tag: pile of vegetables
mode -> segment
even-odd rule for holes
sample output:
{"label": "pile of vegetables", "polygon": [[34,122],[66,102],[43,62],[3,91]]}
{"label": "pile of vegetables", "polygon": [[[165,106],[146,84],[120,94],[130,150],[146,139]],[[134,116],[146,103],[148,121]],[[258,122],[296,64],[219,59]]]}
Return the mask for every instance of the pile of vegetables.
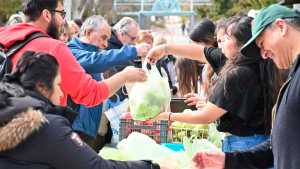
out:
{"label": "pile of vegetables", "polygon": [[99,153],[100,156],[105,159],[126,161],[133,160],[148,160],[159,161],[168,160],[174,169],[186,169],[191,168],[192,164],[192,158],[195,153],[201,151],[221,151],[214,144],[209,141],[205,139],[199,139],[189,138],[185,137],[183,143],[185,151],[176,152],[156,143],[156,142],[149,137],[140,133],[134,132],[129,135],[127,139],[122,140],[117,146],[117,148],[104,147]]}
{"label": "pile of vegetables", "polygon": [[172,141],[175,142],[183,142],[183,138],[186,137],[191,137],[199,139],[208,137],[208,125],[200,124],[193,124],[178,122],[173,122],[171,126],[172,130]]}
{"label": "pile of vegetables", "polygon": [[118,143],[117,148],[118,149],[110,148],[103,148],[99,153],[100,156],[106,159],[119,160],[154,160],[154,161],[166,158],[170,156],[173,152],[173,151],[165,147],[158,144],[152,139],[146,135],[137,132],[133,132],[125,139]]}

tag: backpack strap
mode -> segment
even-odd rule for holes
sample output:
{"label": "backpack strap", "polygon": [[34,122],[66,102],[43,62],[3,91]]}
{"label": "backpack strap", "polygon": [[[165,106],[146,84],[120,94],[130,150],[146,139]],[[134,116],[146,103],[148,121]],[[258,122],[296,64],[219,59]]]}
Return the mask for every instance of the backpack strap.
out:
{"label": "backpack strap", "polygon": [[26,37],[26,39],[22,41],[19,41],[14,44],[10,47],[8,49],[6,53],[7,57],[9,57],[16,53],[17,52],[22,48],[28,43],[33,40],[40,37],[48,37],[45,33],[39,32],[35,32]]}
{"label": "backpack strap", "polygon": [[2,79],[4,75],[4,74],[9,73],[13,70],[12,69],[11,57],[15,54],[27,44],[31,41],[37,38],[42,37],[48,37],[45,33],[39,32],[35,32],[26,37],[26,39],[22,41],[18,41],[15,43],[5,51],[4,50],[6,57],[2,63],[0,70],[0,79]]}

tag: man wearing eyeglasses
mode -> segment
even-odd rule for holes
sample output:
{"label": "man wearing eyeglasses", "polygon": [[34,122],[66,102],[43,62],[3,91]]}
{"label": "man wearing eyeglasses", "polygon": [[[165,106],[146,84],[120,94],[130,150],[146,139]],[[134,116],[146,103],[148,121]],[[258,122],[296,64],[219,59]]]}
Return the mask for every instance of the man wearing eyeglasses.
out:
{"label": "man wearing eyeglasses", "polygon": [[[136,40],[137,39],[140,28],[138,24],[133,18],[127,17],[123,17],[113,26],[111,34],[111,37],[108,41],[108,45],[107,50],[112,49],[119,49],[123,47],[125,45],[134,45]],[[110,70],[105,72],[105,77],[109,77],[114,74],[124,69],[125,66],[129,66],[141,67],[141,59],[137,59],[133,61],[129,61],[125,64],[121,66],[116,66],[111,69]],[[135,46],[137,51],[137,55],[141,57],[145,57],[151,47],[151,45],[144,43],[145,44],[140,44]],[[127,96],[126,95],[126,90],[124,86],[123,89],[118,91],[111,99],[111,101],[116,101],[120,99],[120,101],[124,100]]]}
{"label": "man wearing eyeglasses", "polygon": [[[47,37],[40,37],[33,40],[26,44],[22,49],[12,56],[12,64],[14,69],[17,62],[25,51],[45,52],[54,56],[58,62],[62,81],[60,85],[63,91],[63,97],[60,104],[65,107],[67,95],[70,95],[75,102],[87,106],[97,105],[111,95],[123,85],[127,82],[142,81],[146,80],[146,76],[143,70],[135,68],[128,68],[112,77],[101,82],[96,81],[87,75],[65,44],[57,39],[62,25],[63,25],[65,13],[63,7],[63,0],[23,0],[23,11],[27,18],[27,23],[18,24],[0,29],[0,43],[4,48],[8,48],[17,41],[21,41],[34,32],[44,32]],[[47,133],[54,133],[50,136],[46,135],[32,135],[32,139],[28,139],[25,144],[13,151],[9,149],[2,149],[0,157],[0,168],[20,169],[21,168],[49,168],[62,169],[66,168],[79,169],[85,168],[90,169],[166,169],[166,167],[162,167],[149,161],[122,162],[118,161],[110,161],[102,159],[98,154],[80,140],[80,139],[73,131],[70,126],[70,122],[65,118],[61,119],[63,115],[59,112],[53,112],[53,119],[56,119],[55,123],[46,123],[35,129],[41,132],[50,131]],[[28,117],[31,127],[38,123],[40,117],[33,117]],[[44,137],[45,142],[40,142],[30,149],[31,141],[36,140],[41,141],[40,137]],[[53,142],[56,147],[52,147],[51,151],[45,150],[47,146],[47,141]],[[3,147],[8,146],[1,139],[0,144]],[[18,142],[19,137],[13,140]],[[48,107],[54,111],[57,109]],[[64,116],[72,117],[69,114]],[[28,134],[24,134],[25,139]]]}
{"label": "man wearing eyeglasses", "polygon": [[133,19],[129,17],[124,17],[116,23],[113,27],[112,36],[110,40],[109,41],[109,48],[120,48],[125,44],[134,44],[136,39],[137,39],[139,28],[139,26],[137,22]]}
{"label": "man wearing eyeglasses", "polygon": [[58,40],[62,26],[65,22],[65,13],[63,5],[63,0],[23,0],[23,11],[28,22],[5,27],[0,30],[0,43],[4,48],[8,49],[14,44],[19,41],[23,41],[30,35],[36,32],[43,32],[48,37],[40,37],[33,39],[11,57],[13,71],[17,62],[25,51],[36,51],[45,52],[55,56],[59,63],[62,80],[61,86],[64,95],[61,99],[61,105],[66,107],[67,100],[67,96],[70,96],[74,102],[90,107],[98,104],[117,91],[125,82],[136,81],[144,81],[146,77],[145,73],[141,69],[129,68],[123,71],[120,75],[98,82],[91,78],[84,70],[76,60],[69,49],[65,44]]}

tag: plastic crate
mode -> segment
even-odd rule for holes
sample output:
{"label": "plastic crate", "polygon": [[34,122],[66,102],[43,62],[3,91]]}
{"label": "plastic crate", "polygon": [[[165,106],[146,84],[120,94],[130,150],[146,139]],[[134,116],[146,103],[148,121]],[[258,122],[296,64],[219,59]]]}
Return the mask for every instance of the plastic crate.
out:
{"label": "plastic crate", "polygon": [[[190,129],[192,128],[178,127],[174,127],[171,125],[170,124],[170,129],[172,133],[172,139],[170,141],[174,143],[181,143],[183,142],[183,138],[185,137],[189,138],[194,137],[196,139],[207,139],[208,135],[208,125],[207,128],[196,128]],[[196,124],[195,126],[197,126]]]}
{"label": "plastic crate", "polygon": [[159,121],[137,121],[127,118],[121,118],[120,121],[120,129],[119,140],[121,140],[125,138],[127,138],[128,135],[133,132],[139,132],[149,136],[150,137],[158,143],[167,143],[169,139],[169,137],[168,137],[170,133],[169,130],[169,125],[168,121],[163,121],[165,120]]}

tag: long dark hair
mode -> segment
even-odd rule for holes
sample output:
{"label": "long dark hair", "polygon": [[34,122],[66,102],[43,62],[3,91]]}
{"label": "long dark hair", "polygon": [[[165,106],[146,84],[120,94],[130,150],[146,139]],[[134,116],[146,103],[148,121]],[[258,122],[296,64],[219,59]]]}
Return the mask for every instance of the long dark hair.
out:
{"label": "long dark hair", "polygon": [[201,42],[212,45],[212,46],[216,46],[216,42],[215,35],[214,36],[216,26],[215,25],[211,20],[207,19],[204,19],[200,22],[194,27],[189,35],[189,38],[195,42]]}
{"label": "long dark hair", "polygon": [[179,91],[181,95],[184,95],[193,92],[193,93],[197,93],[198,89],[197,81],[199,76],[198,65],[195,61],[189,59],[179,58],[176,61],[175,65],[178,82],[179,87]]}
{"label": "long dark hair", "polygon": [[37,92],[41,94],[37,87],[41,87],[51,93],[52,93],[53,89],[53,83],[55,78],[58,74],[59,70],[59,65],[55,57],[49,54],[41,52],[37,52],[27,51],[21,57],[16,66],[15,70],[12,74],[8,75],[4,78],[4,81],[9,82],[16,83],[23,87],[24,89]]}
{"label": "long dark hair", "polygon": [[[276,101],[276,97],[283,80],[278,70],[272,60],[269,59],[264,61],[260,55],[256,56],[247,57],[243,56],[239,53],[235,59],[228,59],[225,65],[221,71],[219,75],[219,80],[224,80],[228,79],[229,73],[234,74],[244,70],[240,68],[244,65],[254,64],[258,65],[258,69],[255,73],[259,74],[258,75],[261,91],[263,103],[264,124],[265,128],[265,133],[268,134],[270,133],[271,125],[271,116],[272,108]],[[230,18],[227,22],[227,27],[226,29],[230,28],[230,32],[232,36],[236,39],[237,46],[241,47],[250,39],[252,35],[251,30],[251,24],[252,18],[244,16],[237,16]],[[227,91],[227,87],[225,84],[225,94],[231,91]],[[212,88],[212,91],[217,86],[217,82]],[[225,31],[228,32],[228,30]]]}
{"label": "long dark hair", "polygon": [[[175,66],[177,70],[177,74],[179,86],[179,90],[182,95],[192,92],[197,94],[198,88],[198,84],[197,84],[199,79],[201,80],[199,65],[200,64],[196,61],[188,59],[178,59]],[[217,43],[214,35],[215,31],[215,25],[211,20],[207,19],[204,19],[196,25],[193,29],[189,35],[189,37],[192,41],[200,43],[203,43],[209,46],[217,46]],[[204,85],[206,85],[208,89],[208,87],[213,73],[212,69],[208,69],[210,70],[207,75],[208,77],[207,76],[208,81],[204,82]],[[207,93],[207,91],[204,92]]]}

